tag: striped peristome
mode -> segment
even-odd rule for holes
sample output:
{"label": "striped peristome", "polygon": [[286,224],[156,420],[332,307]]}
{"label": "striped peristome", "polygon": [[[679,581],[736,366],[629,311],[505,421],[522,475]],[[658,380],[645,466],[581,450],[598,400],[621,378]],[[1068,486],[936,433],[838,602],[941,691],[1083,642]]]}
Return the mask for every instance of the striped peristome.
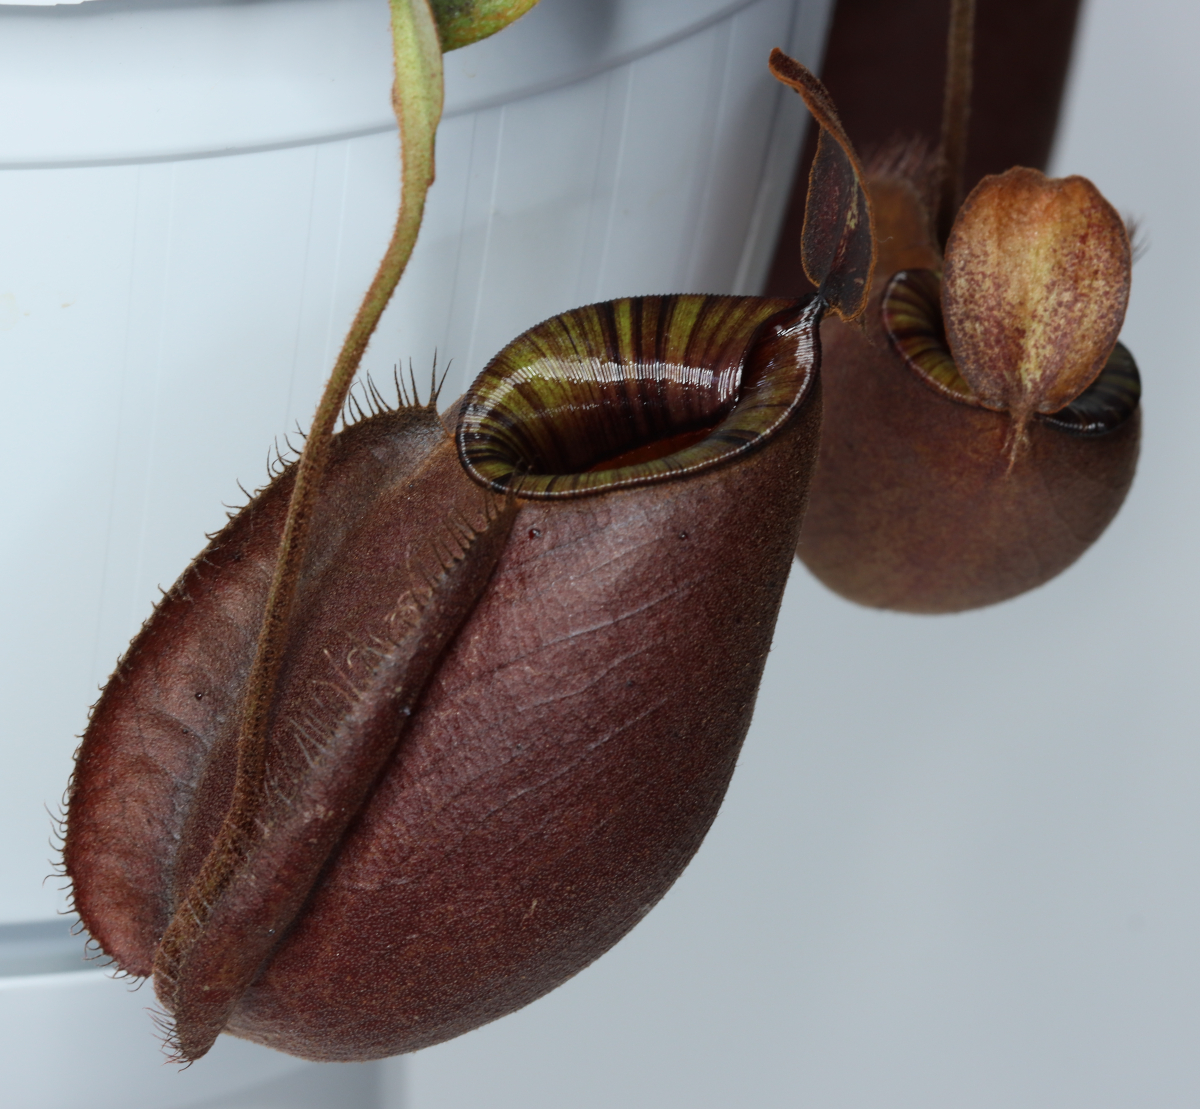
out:
{"label": "striped peristome", "polygon": [[575,497],[659,481],[719,465],[764,443],[798,407],[811,387],[819,361],[817,329],[824,306],[820,301],[687,294],[620,299],[586,306],[548,319],[515,339],[488,364],[465,398],[456,432],[462,464],[476,481],[496,491],[534,499]]}

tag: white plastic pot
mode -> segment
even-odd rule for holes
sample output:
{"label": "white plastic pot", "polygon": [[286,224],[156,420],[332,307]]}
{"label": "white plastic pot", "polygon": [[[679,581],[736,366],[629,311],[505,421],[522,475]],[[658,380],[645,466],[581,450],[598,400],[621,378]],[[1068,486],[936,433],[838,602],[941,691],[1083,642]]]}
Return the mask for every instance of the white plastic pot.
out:
{"label": "white plastic pot", "polygon": [[[153,1002],[94,970],[73,970],[77,942],[46,937],[64,896],[48,881],[51,821],[90,702],[154,601],[243,494],[263,480],[270,445],[309,420],[318,390],[390,232],[398,196],[398,143],[389,110],[390,56],[385,0],[98,0],[73,7],[0,7],[0,367],[9,425],[1,444],[8,524],[0,541],[5,620],[0,844],[0,1044],[6,1103],[20,1109],[177,1107],[276,1076],[300,1063],[233,1041],[182,1076],[162,1066],[143,1007]],[[427,381],[436,352],[451,400],[506,341],[544,316],[596,299],[649,292],[755,292],[765,274],[805,123],[802,106],[766,75],[768,49],[777,44],[815,65],[832,0],[547,0],[503,34],[447,56],[446,116],[438,137],[438,175],[412,265],[368,352],[364,368],[386,383],[399,363]]]}

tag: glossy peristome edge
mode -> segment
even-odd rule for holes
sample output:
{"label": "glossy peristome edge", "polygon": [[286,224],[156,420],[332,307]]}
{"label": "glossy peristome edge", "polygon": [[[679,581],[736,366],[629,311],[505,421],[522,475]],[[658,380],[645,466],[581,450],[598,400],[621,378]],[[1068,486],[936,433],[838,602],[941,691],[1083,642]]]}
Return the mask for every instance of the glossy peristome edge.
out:
{"label": "glossy peristome edge", "polygon": [[[817,362],[818,326],[826,304],[818,297],[793,302],[682,294],[674,297],[632,298],[586,306],[547,320],[520,336],[494,358],[467,393],[457,421],[456,438],[461,463],[473,480],[497,493],[509,493],[521,499],[566,499],[655,483],[709,470],[758,449],[784,426],[811,391]],[[661,370],[664,359],[639,360],[643,319],[660,355],[658,336],[669,327],[679,305],[687,307],[692,323],[681,368],[724,365],[712,387],[721,393],[705,411],[721,418],[701,441],[656,459],[608,469],[590,467],[617,453],[612,443],[568,472],[539,473],[524,435],[528,425],[521,412],[549,412],[559,419],[598,406],[597,398],[589,394],[585,400],[572,391],[623,383],[621,397],[627,410],[651,407],[657,402],[663,379],[646,382],[628,374],[629,368],[650,364]],[[575,331],[585,319],[604,337],[605,354],[583,362],[583,374],[570,373],[579,364]],[[716,349],[706,342],[703,325],[715,315],[723,316]],[[622,450],[637,444],[631,417]],[[556,395],[546,404],[548,390]]]}

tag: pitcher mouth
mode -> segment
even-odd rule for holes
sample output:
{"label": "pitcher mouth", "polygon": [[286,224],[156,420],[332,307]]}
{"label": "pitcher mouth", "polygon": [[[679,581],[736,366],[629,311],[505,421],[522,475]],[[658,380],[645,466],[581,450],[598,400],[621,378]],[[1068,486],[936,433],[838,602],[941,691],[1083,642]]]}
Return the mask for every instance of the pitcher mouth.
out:
{"label": "pitcher mouth", "polygon": [[756,450],[774,436],[804,403],[820,365],[818,324],[825,306],[818,299],[790,300],[688,294],[615,300],[573,310],[539,324],[512,342],[490,362],[464,399],[456,434],[459,457],[466,471],[478,483],[494,491],[532,499],[570,498],[659,482],[711,469]]}
{"label": "pitcher mouth", "polygon": [[[940,297],[941,275],[931,270],[916,269],[897,272],[886,285],[881,309],[884,327],[894,348],[923,382],[951,400],[977,407],[986,407],[959,372],[945,335]],[[1130,418],[1140,403],[1141,383],[1136,363],[1127,348],[1118,341],[1098,378],[1068,405],[1053,413],[1033,413],[1033,420],[1077,436],[1100,436],[1116,430]]]}

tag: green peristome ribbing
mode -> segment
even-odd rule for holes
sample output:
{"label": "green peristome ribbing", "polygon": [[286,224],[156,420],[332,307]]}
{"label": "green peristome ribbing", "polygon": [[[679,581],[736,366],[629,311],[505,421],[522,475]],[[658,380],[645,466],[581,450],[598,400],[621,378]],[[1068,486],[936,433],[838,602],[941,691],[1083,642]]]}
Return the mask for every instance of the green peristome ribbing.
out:
{"label": "green peristome ribbing", "polygon": [[[764,442],[790,417],[806,395],[819,359],[816,328],[824,305],[820,302],[721,296],[683,295],[624,299],[587,306],[546,320],[517,338],[492,360],[466,396],[457,431],[460,459],[473,479],[494,490],[531,498],[573,497],[664,480],[715,466]],[[658,458],[605,468],[605,461],[687,432],[700,432],[700,441]]]}
{"label": "green peristome ribbing", "polygon": [[[929,270],[908,270],[894,274],[885,291],[882,307],[883,324],[893,345],[918,376],[938,392],[966,404],[981,405],[968,383],[960,375],[946,341],[940,298],[941,275]],[[1116,429],[1130,417],[1140,403],[1140,375],[1130,351],[1118,342],[1098,378],[1066,407],[1052,414],[1035,414],[1035,419],[1067,433],[1083,436],[1103,435]]]}
{"label": "green peristome ribbing", "polygon": [[947,345],[940,303],[941,275],[930,270],[915,269],[898,272],[890,279],[883,298],[882,313],[884,327],[896,349],[922,378],[936,390],[955,399],[974,404],[978,403],[970,386],[960,374]]}
{"label": "green peristome ribbing", "polygon": [[485,38],[501,30],[533,7],[539,0],[431,0],[431,5],[438,27],[443,52],[454,50]]}

